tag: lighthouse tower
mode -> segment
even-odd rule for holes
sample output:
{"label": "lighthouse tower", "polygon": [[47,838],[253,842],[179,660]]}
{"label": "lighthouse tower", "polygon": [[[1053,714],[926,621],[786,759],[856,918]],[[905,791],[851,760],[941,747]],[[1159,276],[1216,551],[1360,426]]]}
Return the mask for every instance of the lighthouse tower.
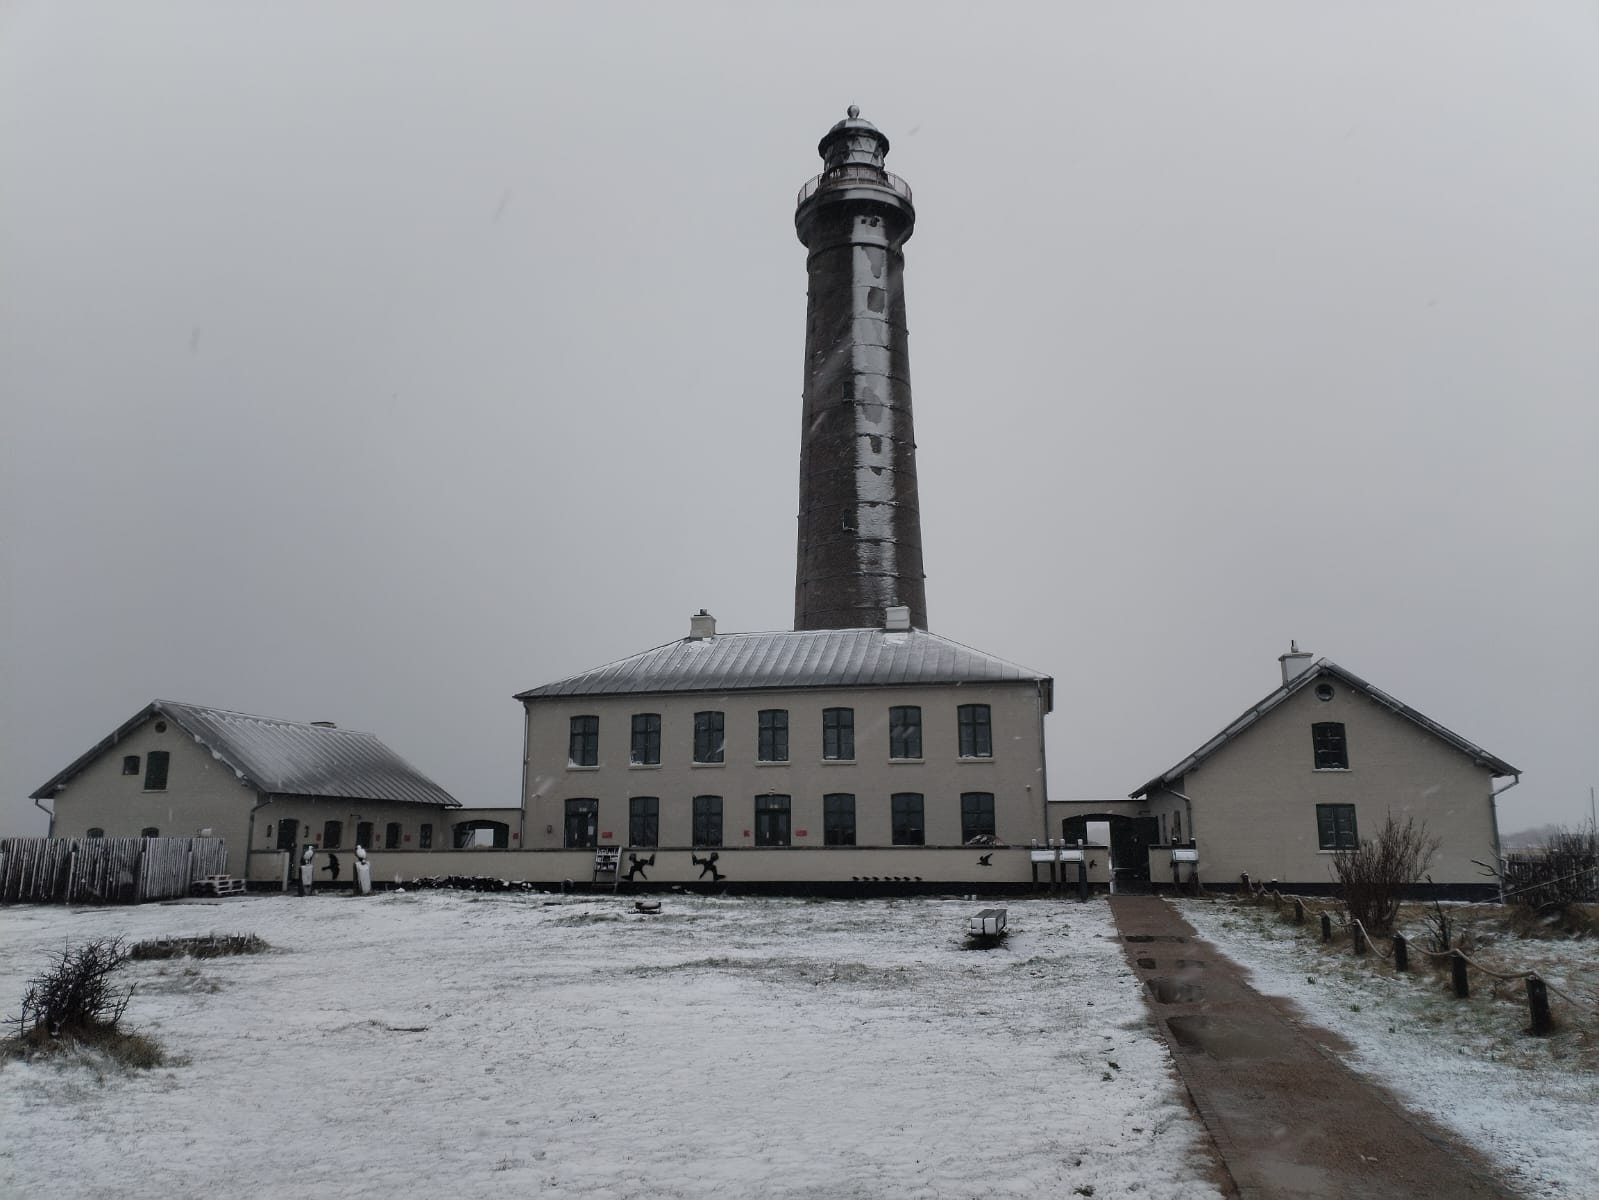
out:
{"label": "lighthouse tower", "polygon": [[914,230],[915,214],[909,185],[884,169],[889,140],[854,107],[818,143],[825,169],[800,189],[794,223],[807,252],[808,287],[795,614],[795,630],[880,627],[888,606],[908,606],[912,626],[925,630],[927,622],[903,285],[903,246]]}

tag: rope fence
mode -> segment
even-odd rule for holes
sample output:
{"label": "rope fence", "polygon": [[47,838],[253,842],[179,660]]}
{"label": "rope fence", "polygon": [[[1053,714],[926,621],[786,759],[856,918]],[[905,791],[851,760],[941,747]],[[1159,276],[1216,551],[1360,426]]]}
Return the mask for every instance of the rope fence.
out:
{"label": "rope fence", "polygon": [[[1291,923],[1302,925],[1312,916],[1320,927],[1322,943],[1331,943],[1334,922],[1349,935],[1355,955],[1364,955],[1368,949],[1385,961],[1391,962],[1396,973],[1409,971],[1409,954],[1416,953],[1431,961],[1449,961],[1453,991],[1458,998],[1470,997],[1468,969],[1500,981],[1525,983],[1531,1026],[1528,1031],[1538,1036],[1550,1032],[1554,1025],[1547,995],[1552,992],[1580,1011],[1599,1015],[1599,997],[1579,998],[1543,978],[1537,970],[1531,968],[1503,970],[1478,961],[1456,945],[1440,952],[1414,945],[1402,932],[1391,935],[1391,948],[1386,950],[1359,919],[1347,916],[1337,901],[1323,904],[1307,903],[1304,897],[1283,895],[1274,885],[1253,884],[1246,874],[1242,880],[1245,892],[1256,905],[1268,896],[1281,916],[1285,907],[1292,907]],[[1488,907],[1472,904],[1461,908]]]}

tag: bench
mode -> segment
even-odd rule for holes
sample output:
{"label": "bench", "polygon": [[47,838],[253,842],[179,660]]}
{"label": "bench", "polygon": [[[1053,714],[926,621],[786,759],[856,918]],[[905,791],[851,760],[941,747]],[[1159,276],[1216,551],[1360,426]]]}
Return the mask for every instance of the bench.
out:
{"label": "bench", "polygon": [[1004,935],[1007,930],[1007,910],[1003,908],[987,908],[969,919],[968,934],[973,937],[996,938]]}

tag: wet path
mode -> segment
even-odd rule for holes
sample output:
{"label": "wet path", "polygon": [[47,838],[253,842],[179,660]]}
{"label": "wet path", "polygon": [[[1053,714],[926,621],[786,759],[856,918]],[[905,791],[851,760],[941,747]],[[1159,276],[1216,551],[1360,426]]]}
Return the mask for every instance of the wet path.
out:
{"label": "wet path", "polygon": [[1339,1045],[1334,1035],[1291,1017],[1284,1002],[1268,999],[1249,986],[1240,968],[1196,935],[1168,903],[1152,896],[1117,896],[1110,903],[1129,963],[1144,982],[1147,1002],[1170,1047],[1181,1076],[1243,1197],[1277,1200],[1410,1197],[1455,1200],[1515,1196],[1484,1161],[1427,1120],[1403,1109],[1389,1094],[1341,1064],[1331,1051]]}

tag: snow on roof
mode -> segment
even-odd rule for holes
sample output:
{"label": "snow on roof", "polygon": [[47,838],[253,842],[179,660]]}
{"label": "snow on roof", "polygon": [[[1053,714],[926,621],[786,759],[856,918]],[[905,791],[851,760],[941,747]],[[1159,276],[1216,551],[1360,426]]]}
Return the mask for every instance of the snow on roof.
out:
{"label": "snow on roof", "polygon": [[684,638],[518,694],[520,700],[565,696],[943,684],[1026,682],[1044,685],[1046,704],[1052,703],[1052,677],[923,630],[891,632],[872,628],[858,629],[719,634],[702,639]]}
{"label": "snow on roof", "polygon": [[289,721],[157,699],[31,795],[47,799],[65,782],[153,715],[165,715],[232,769],[239,778],[260,792],[287,795],[307,795],[404,802],[459,807],[459,802],[370,733],[321,724]]}
{"label": "snow on roof", "polygon": [[1327,658],[1321,658],[1288,683],[1278,687],[1175,766],[1129,794],[1130,799],[1145,796],[1172,783],[1195,768],[1270,712],[1316,679],[1329,676],[1337,679],[1472,758],[1479,765],[1489,768],[1496,777],[1519,775],[1518,769],[1389,695]]}

